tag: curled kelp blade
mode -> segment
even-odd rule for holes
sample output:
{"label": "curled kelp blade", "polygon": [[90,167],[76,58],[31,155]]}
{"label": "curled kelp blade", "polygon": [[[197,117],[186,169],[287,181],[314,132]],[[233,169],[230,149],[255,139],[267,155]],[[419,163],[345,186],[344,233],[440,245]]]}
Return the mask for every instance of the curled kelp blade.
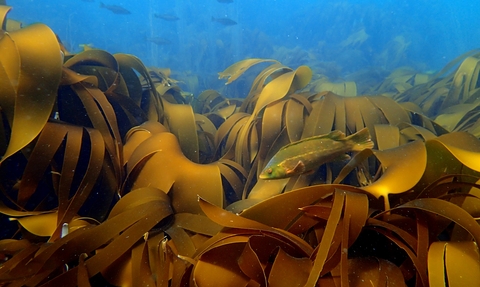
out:
{"label": "curled kelp blade", "polygon": [[[39,137],[32,151],[20,182],[18,193],[12,198],[16,198],[15,204],[20,207],[32,209],[47,208],[57,208],[55,214],[57,218],[45,225],[56,230],[49,235],[51,240],[56,240],[60,235],[62,224],[70,222],[82,208],[94,217],[101,218],[108,212],[106,206],[97,208],[93,213],[83,206],[91,200],[90,193],[96,187],[101,187],[95,184],[99,178],[105,178],[107,168],[104,164],[105,145],[99,132],[95,130],[55,123],[47,123]],[[94,197],[98,200],[109,202],[113,199],[115,188],[103,184],[103,192],[97,193]],[[42,200],[48,200],[56,203],[45,206]],[[44,194],[43,189],[50,189],[55,193]],[[80,162],[80,157],[86,157],[86,161]],[[49,182],[42,179],[51,177]]]}
{"label": "curled kelp blade", "polygon": [[[192,272],[193,282],[204,284],[215,281],[225,285],[229,285],[238,282],[253,281],[266,286],[267,275],[271,261],[276,256],[278,248],[290,256],[303,259],[307,266],[308,255],[313,251],[309,246],[291,234],[270,227],[241,217],[214,206],[200,198],[202,209],[211,220],[227,228],[205,242],[197,252],[195,259],[197,260]],[[306,272],[299,280],[306,281]],[[271,278],[279,281],[278,274]],[[223,256],[226,252],[232,255],[227,257]],[[280,260],[275,264],[283,264]]]}
{"label": "curled kelp blade", "polygon": [[235,150],[235,161],[239,162],[243,167],[249,169],[249,166],[255,157],[258,151],[258,144],[255,143],[257,130],[256,132],[255,124],[256,118],[260,111],[264,109],[266,105],[282,98],[287,94],[303,88],[307,85],[311,78],[312,72],[307,66],[301,66],[294,71],[284,73],[274,79],[263,88],[257,101],[251,116],[239,132],[238,142],[242,145],[236,145]]}
{"label": "curled kelp blade", "polygon": [[[50,240],[56,240],[59,238],[53,238],[57,228],[58,224],[58,212],[56,211],[29,215],[27,211],[23,217],[14,217],[9,219],[18,222],[21,227],[31,234],[35,236],[41,237],[50,238]],[[62,232],[61,236],[72,232],[76,230],[87,226],[94,225],[93,223],[99,224],[95,219],[75,216],[67,223],[64,219],[61,226],[62,228]]]}
{"label": "curled kelp blade", "polygon": [[311,92],[319,93],[320,92],[329,91],[335,94],[342,96],[350,97],[357,96],[357,87],[355,82],[350,81],[335,83],[330,81],[326,78],[322,77],[312,82],[309,85]]}
{"label": "curled kelp blade", "polygon": [[243,112],[252,113],[260,96],[260,94],[265,85],[271,80],[286,72],[292,71],[292,69],[283,65],[280,63],[274,63],[261,71],[255,78],[248,94],[244,101],[242,103],[239,110]]}
{"label": "curled kelp blade", "polygon": [[[478,50],[472,50],[458,57],[452,61],[436,74],[431,76],[423,75],[414,75],[405,82],[402,81],[409,75],[394,75],[392,72],[392,77],[377,89],[375,93],[381,93],[388,92],[388,85],[392,86],[396,88],[393,98],[397,101],[405,102],[410,101],[420,106],[426,115],[435,116],[442,114],[455,105],[467,103],[473,103],[478,97],[478,90],[476,87],[478,79],[479,65],[479,57]],[[460,65],[455,70],[451,71],[456,65]],[[402,83],[406,84],[402,87],[398,85]]]}
{"label": "curled kelp blade", "polygon": [[132,154],[139,144],[150,137],[151,135],[163,132],[168,132],[168,129],[160,123],[155,121],[146,121],[141,125],[133,127],[128,131],[125,137],[125,144],[123,148],[123,152],[124,166],[128,162]]}
{"label": "curled kelp blade", "polygon": [[472,56],[468,57],[461,63],[452,79],[452,85],[446,99],[443,101],[441,109],[448,107],[454,104],[463,103],[470,99],[477,86],[478,79],[478,75],[480,71],[480,55],[477,54]]}
{"label": "curled kelp blade", "polygon": [[[408,221],[413,210],[416,216],[417,233],[416,238],[417,242],[407,247],[404,242],[399,241],[386,233],[381,232],[393,241],[408,254],[425,286],[427,281],[427,248],[430,240],[438,240],[437,236],[441,233],[445,232],[446,227],[454,223],[470,234],[471,238],[477,241],[480,234],[478,224],[474,224],[475,220],[468,212],[457,205],[449,201],[435,198],[423,198],[410,201],[393,209],[395,214],[399,214],[405,217],[402,221]],[[434,278],[438,283],[439,277],[443,277],[440,273],[428,278]],[[428,263],[429,269],[434,265],[433,261],[432,263]],[[454,234],[446,233],[450,236],[454,236]],[[395,231],[399,236],[402,233]],[[431,234],[433,239],[428,239]],[[437,251],[431,251],[438,255]],[[388,228],[393,231],[395,228]],[[431,258],[428,258],[429,262]]]}
{"label": "curled kelp blade", "polygon": [[[315,135],[328,133],[332,130],[339,130],[345,132],[348,130],[351,132],[357,131],[366,126],[372,131],[374,130],[374,125],[381,124],[388,124],[396,125],[403,122],[410,123],[410,118],[407,111],[402,107],[389,98],[383,96],[367,97],[363,96],[350,98],[338,96],[330,92],[323,92],[310,97],[312,104],[312,110],[309,117],[306,121],[306,126],[302,134],[302,138],[310,137]],[[372,134],[373,140],[376,141],[375,134]]]}
{"label": "curled kelp blade", "polygon": [[5,33],[0,40],[0,46],[3,51],[0,56],[0,96],[0,104],[6,116],[11,129],[10,139],[7,147],[1,160],[3,161],[30,143],[39,133],[51,115],[54,105],[61,75],[62,58],[59,45],[55,34],[46,26],[42,24],[35,24],[19,30]]}
{"label": "curled kelp blade", "polygon": [[199,141],[196,130],[195,118],[192,107],[188,105],[174,104],[165,101],[163,102],[165,114],[164,125],[168,128],[171,133],[175,134],[181,146],[183,154],[192,161],[198,163],[199,161]]}
{"label": "curled kelp blade", "polygon": [[[327,185],[317,185],[296,189],[286,193],[278,195],[262,201],[242,211],[241,216],[252,219],[270,226],[284,229],[288,229],[295,224],[295,221],[300,217],[303,212],[298,209],[303,207],[313,205],[325,198],[327,198],[337,190],[346,190],[352,192],[362,193],[361,189],[346,185],[325,184]],[[269,214],[267,214],[262,210],[270,210]]]}
{"label": "curled kelp blade", "polygon": [[249,115],[245,113],[235,113],[227,119],[218,129],[215,135],[215,139],[216,155],[217,158],[224,158],[234,160],[234,153],[237,140],[239,132],[248,120],[249,119]]}
{"label": "curled kelp blade", "polygon": [[214,136],[216,133],[216,128],[214,124],[210,120],[210,119],[203,115],[199,114],[194,114],[197,131],[198,140],[199,146],[199,163],[208,163],[213,161],[215,151]]}
{"label": "curled kelp blade", "polygon": [[222,176],[223,186],[225,194],[225,198],[227,205],[236,202],[242,198],[246,179],[248,175],[244,168],[237,163],[233,161],[226,159],[219,159],[216,163],[220,170]]}
{"label": "curled kelp blade", "polygon": [[[31,260],[24,261],[8,269],[3,269],[0,275],[2,282],[22,283],[33,285],[37,285],[46,280],[47,276],[54,277],[49,279],[45,286],[76,286],[78,276],[78,268],[83,268],[76,264],[79,254],[83,253],[92,254],[88,259],[82,258],[91,278],[118,259],[149,231],[164,219],[172,214],[168,197],[162,192],[157,190],[158,197],[147,202],[122,210],[98,226],[85,227],[72,232],[51,244],[45,245],[35,254],[28,253]],[[73,265],[67,271],[64,270],[66,263]],[[73,248],[65,248],[66,244]],[[72,250],[76,249],[78,253]]]}
{"label": "curled kelp blade", "polygon": [[[310,255],[313,249],[304,241],[292,234],[282,229],[275,228],[256,221],[232,213],[210,203],[199,197],[199,204],[202,210],[207,217],[214,222],[224,227],[238,229],[245,229],[247,233],[262,231],[269,234],[273,237],[288,241],[292,244],[296,245],[295,249],[304,255]],[[216,244],[216,242],[220,241],[224,238],[232,235],[227,232],[225,233],[220,233],[206,242],[204,246],[197,251],[197,255],[203,253],[208,247]]]}
{"label": "curled kelp blade", "polygon": [[6,30],[6,23],[7,21],[6,16],[8,13],[12,8],[12,7],[4,5],[6,4],[4,3],[0,3],[0,29],[2,30]]}
{"label": "curled kelp blade", "polygon": [[205,90],[199,95],[195,99],[193,103],[194,112],[204,114],[210,112],[216,107],[218,107],[218,105],[221,105],[227,101],[227,98],[221,95],[221,94],[214,90]]}
{"label": "curled kelp blade", "polygon": [[[427,161],[427,154],[425,145],[422,141],[418,141],[392,149],[381,151],[375,151],[374,153],[382,165],[383,173],[381,177],[370,185],[361,188],[378,198],[383,197],[387,203],[389,194],[396,194],[408,191],[415,186],[422,177],[426,167]],[[397,181],[401,176],[402,180],[397,182]],[[403,178],[406,174],[406,178]]]}
{"label": "curled kelp blade", "polygon": [[435,242],[430,246],[428,256],[429,282],[431,286],[475,286],[480,284],[480,257],[478,247],[475,242],[467,241],[462,242]]}
{"label": "curled kelp blade", "polygon": [[426,186],[442,176],[448,174],[465,174],[478,175],[480,168],[478,162],[478,153],[480,145],[480,141],[470,134],[463,132],[453,132],[427,141],[426,144],[428,159],[424,175],[422,179],[422,186]]}
{"label": "curled kelp blade", "polygon": [[248,59],[246,60],[240,61],[232,65],[226,69],[222,72],[219,73],[219,79],[227,78],[228,79],[226,83],[227,84],[231,83],[239,77],[247,70],[252,66],[263,62],[277,62],[276,60],[266,59]]}
{"label": "curled kelp blade", "polygon": [[200,195],[206,198],[211,202],[219,206],[223,206],[224,202],[224,197],[221,176],[218,166],[213,164],[203,165],[194,163],[185,157],[182,152],[177,138],[173,134],[166,132],[162,132],[151,136],[140,144],[138,146],[131,155],[127,164],[127,180],[124,186],[124,193],[128,193],[129,190],[137,188],[151,186],[170,194],[172,201],[172,205],[176,212],[184,212],[197,213],[200,211],[197,203],[196,196]]}
{"label": "curled kelp blade", "polygon": [[348,271],[349,269],[348,280],[350,286],[362,286],[364,282],[368,282],[374,286],[406,286],[405,281],[400,268],[388,260],[377,258],[353,258],[348,261]]}
{"label": "curled kelp blade", "polygon": [[134,56],[127,54],[115,54],[114,56],[119,65],[120,72],[125,80],[128,84],[129,93],[128,95],[135,103],[139,107],[143,110],[149,120],[159,121],[163,119],[163,105],[155,88],[155,84],[150,75],[149,71],[141,61],[141,60]]}
{"label": "curled kelp blade", "polygon": [[[119,285],[133,285],[139,277],[145,277],[147,281],[152,280],[159,286],[169,286],[169,284],[178,284],[177,280],[187,271],[187,267],[196,261],[192,257],[197,248],[210,237],[218,233],[222,228],[203,215],[185,213],[177,213],[166,220],[160,232],[158,227],[153,231],[145,234],[143,240],[139,240],[131,249],[102,271],[103,277],[112,284]],[[119,202],[114,208],[113,215],[146,203],[159,198],[168,196],[161,191],[149,188],[142,188],[125,195],[126,200]],[[171,267],[176,271],[173,275],[170,271]]]}
{"label": "curled kelp blade", "polygon": [[[114,97],[128,94],[125,83],[118,71],[119,65],[114,56],[106,52],[99,50],[91,50],[78,54],[66,61],[65,66],[69,68],[64,70],[64,79],[62,89],[63,89],[59,96],[59,118],[68,122],[76,123],[80,120],[83,125],[91,126],[99,130],[103,137],[109,156],[114,168],[118,186],[120,186],[123,177],[122,160],[123,153],[122,150],[120,124],[117,117],[118,109],[121,109],[122,103],[116,103]],[[86,75],[90,75],[90,77],[82,77],[68,71],[70,69]],[[80,105],[68,105],[72,101]],[[87,119],[83,114],[87,113]],[[121,93],[116,95],[115,91]],[[92,81],[92,76],[95,77]]]}
{"label": "curled kelp blade", "polygon": [[465,131],[472,134],[478,138],[480,134],[479,125],[480,127],[479,112],[480,109],[477,102],[473,103],[456,105],[448,109],[443,113],[439,115],[434,120],[447,129],[451,131]]}

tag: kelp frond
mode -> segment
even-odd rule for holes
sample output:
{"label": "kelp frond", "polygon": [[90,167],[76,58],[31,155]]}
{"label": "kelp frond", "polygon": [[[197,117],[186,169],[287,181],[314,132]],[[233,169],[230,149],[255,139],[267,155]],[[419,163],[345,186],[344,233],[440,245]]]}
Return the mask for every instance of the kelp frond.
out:
{"label": "kelp frond", "polygon": [[[369,87],[370,95],[359,95],[360,80],[331,81],[306,66],[291,68],[271,59],[249,59],[235,63],[218,75],[229,84],[258,68],[246,99],[231,99],[214,90],[207,90],[192,100],[171,77],[169,69],[148,68],[135,56],[93,49],[70,55],[65,54],[54,33],[45,25],[37,24],[19,29],[4,24],[9,7],[0,6],[2,25],[0,40],[0,110],[2,117],[0,133],[0,210],[3,230],[0,245],[0,285],[51,286],[132,286],[139,283],[152,286],[237,286],[359,286],[365,282],[377,286],[474,286],[480,285],[479,249],[480,157],[478,91],[479,53],[475,51],[460,58],[435,75],[400,69],[391,73],[380,85]],[[350,154],[350,160],[337,160],[321,165],[318,169],[286,179],[270,180],[259,179],[258,175],[275,153],[287,144],[337,130],[349,135],[367,127],[375,147]],[[361,45],[369,39],[364,29],[346,39],[342,45]],[[405,49],[409,43],[399,35],[391,49]]]}

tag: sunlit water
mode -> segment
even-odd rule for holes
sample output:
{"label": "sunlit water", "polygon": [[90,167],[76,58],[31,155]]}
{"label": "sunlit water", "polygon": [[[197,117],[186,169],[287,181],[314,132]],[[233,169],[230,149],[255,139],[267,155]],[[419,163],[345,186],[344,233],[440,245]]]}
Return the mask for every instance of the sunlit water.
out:
{"label": "sunlit water", "polygon": [[[235,0],[231,3],[221,3],[215,0],[191,1],[104,1],[104,5],[116,5],[128,10],[132,14],[116,14],[102,7],[99,1],[74,0],[68,1],[12,0],[6,3],[14,7],[8,17],[22,21],[26,25],[36,22],[42,22],[53,28],[71,52],[80,52],[83,44],[113,52],[136,54],[147,66],[169,67],[180,76],[189,74],[202,75],[204,89],[218,86],[216,74],[238,60],[251,57],[274,58],[291,67],[307,63],[316,73],[325,73],[332,78],[341,77],[362,69],[371,67],[390,71],[401,66],[409,66],[421,71],[438,70],[451,60],[462,53],[480,46],[480,28],[479,7],[475,1],[354,1],[281,1]],[[226,17],[238,23],[230,27],[211,20]],[[164,14],[177,17],[176,21],[167,21],[157,16]]]}

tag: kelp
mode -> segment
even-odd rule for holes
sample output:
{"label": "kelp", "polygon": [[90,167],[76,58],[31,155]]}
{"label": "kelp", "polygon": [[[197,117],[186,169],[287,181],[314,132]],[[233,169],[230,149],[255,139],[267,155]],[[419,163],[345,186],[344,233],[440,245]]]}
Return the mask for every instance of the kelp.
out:
{"label": "kelp", "polygon": [[352,97],[357,95],[357,90],[356,83],[352,81],[341,82],[339,83],[334,83],[325,78],[320,78],[308,84],[311,86],[310,91],[318,93],[324,91],[330,91],[337,95],[344,96],[348,96]]}
{"label": "kelp", "polygon": [[[11,286],[201,286],[214,284],[224,286],[361,286],[366,282],[373,286],[429,286],[478,285],[480,272],[478,243],[480,230],[477,220],[480,216],[480,141],[478,137],[478,50],[460,57],[434,76],[407,69],[395,70],[384,82],[370,89],[371,95],[357,95],[357,80],[332,83],[305,65],[294,69],[270,59],[249,59],[235,63],[218,75],[229,84],[243,78],[252,66],[260,67],[245,99],[231,99],[214,90],[207,90],[193,99],[173,80],[169,69],[147,68],[134,56],[93,49],[74,54],[65,53],[54,33],[46,25],[38,24],[19,29],[6,30],[5,17],[10,7],[0,6],[2,25],[0,64],[0,105],[3,120],[0,131],[0,150],[3,155],[0,165],[0,210],[3,230],[0,242],[0,285]],[[273,155],[287,143],[336,130],[351,134],[365,127],[369,129],[375,148],[351,154],[348,161],[337,160],[323,165],[312,173],[281,180],[258,180],[258,174]],[[368,36],[361,31],[345,40],[344,45],[363,45]],[[394,49],[409,46],[400,36]]]}

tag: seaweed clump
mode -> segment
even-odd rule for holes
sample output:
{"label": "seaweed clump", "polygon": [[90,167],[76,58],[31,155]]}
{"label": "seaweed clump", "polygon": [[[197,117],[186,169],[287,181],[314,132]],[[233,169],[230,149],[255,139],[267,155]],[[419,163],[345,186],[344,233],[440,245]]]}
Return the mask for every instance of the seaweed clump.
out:
{"label": "seaweed clump", "polygon": [[[480,142],[476,136],[477,116],[478,73],[466,74],[463,67],[478,67],[478,53],[467,55],[452,76],[391,75],[371,96],[338,95],[311,81],[314,73],[306,65],[293,69],[274,60],[248,59],[234,64],[218,75],[230,84],[258,64],[267,65],[255,78],[246,99],[229,99],[210,89],[193,99],[182,92],[168,70],[148,69],[133,55],[111,53],[94,49],[71,55],[65,52],[53,32],[42,23],[16,30],[3,30],[0,40],[0,96],[1,116],[0,209],[3,229],[0,244],[0,284],[11,286],[93,286],[109,284],[115,286],[204,286],[213,284],[224,286],[361,286],[365,281],[377,286],[475,286],[480,284],[480,258],[477,244],[480,239],[479,214]],[[375,147],[353,155],[349,162],[338,161],[326,164],[313,173],[280,180],[260,180],[258,175],[270,158],[284,145],[300,139],[337,130],[351,134],[365,127],[371,131]],[[0,6],[3,23],[10,7]],[[433,107],[441,106],[439,114],[433,114]]]}

